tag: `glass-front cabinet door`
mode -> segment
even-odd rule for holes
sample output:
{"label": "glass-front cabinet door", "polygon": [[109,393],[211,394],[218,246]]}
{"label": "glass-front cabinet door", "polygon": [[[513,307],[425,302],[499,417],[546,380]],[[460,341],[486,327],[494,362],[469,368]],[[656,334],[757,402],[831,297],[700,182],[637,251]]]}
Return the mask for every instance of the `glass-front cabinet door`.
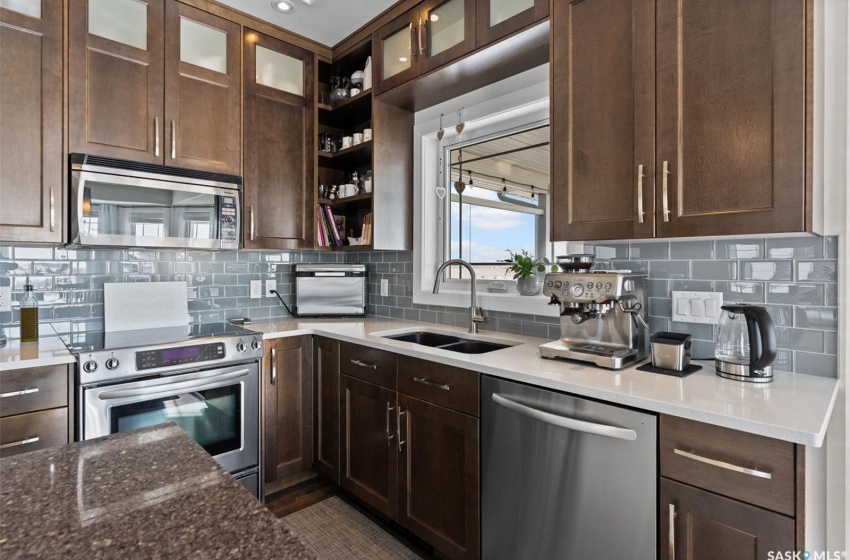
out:
{"label": "glass-front cabinet door", "polygon": [[475,48],[474,35],[475,31],[474,18],[475,0],[427,0],[420,5],[419,24],[416,46],[419,52],[419,73],[423,74],[471,51]]}
{"label": "glass-front cabinet door", "polygon": [[376,32],[373,42],[376,52],[373,60],[377,61],[375,80],[376,93],[380,93],[418,76],[419,44],[420,38],[419,13],[418,9],[413,9],[386,25]]}
{"label": "glass-front cabinet door", "polygon": [[549,0],[476,0],[476,48],[482,47],[507,36],[545,18],[549,15]]}

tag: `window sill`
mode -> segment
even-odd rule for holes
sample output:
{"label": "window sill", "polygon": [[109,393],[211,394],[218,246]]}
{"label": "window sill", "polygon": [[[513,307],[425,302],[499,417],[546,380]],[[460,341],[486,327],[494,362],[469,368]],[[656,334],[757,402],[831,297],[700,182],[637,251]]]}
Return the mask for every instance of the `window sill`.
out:
{"label": "window sill", "polygon": [[[548,305],[550,299],[543,295],[529,296],[520,296],[515,290],[504,293],[494,293],[483,291],[477,291],[477,305],[481,307],[486,311],[496,311],[541,316],[558,317],[559,307]],[[444,286],[437,295],[425,290],[414,291],[413,300],[415,304],[424,305],[431,305],[467,309],[470,304],[470,294],[468,290],[453,290]]]}

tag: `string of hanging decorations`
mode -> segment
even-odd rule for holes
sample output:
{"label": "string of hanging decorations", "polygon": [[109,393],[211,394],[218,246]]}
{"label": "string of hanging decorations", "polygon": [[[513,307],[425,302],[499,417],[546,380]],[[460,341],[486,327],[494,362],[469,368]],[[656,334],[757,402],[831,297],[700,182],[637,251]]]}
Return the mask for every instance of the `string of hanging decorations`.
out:
{"label": "string of hanging decorations", "polygon": [[[464,183],[465,186],[482,188],[507,194],[528,195],[532,198],[536,198],[536,194],[544,194],[548,193],[548,187],[540,187],[534,184],[518,182],[504,177],[488,174],[478,171],[467,171],[469,180]],[[464,170],[452,169],[451,173],[453,181],[461,178],[461,174]],[[483,182],[479,180],[476,184],[472,176],[489,179],[493,179],[494,183]]]}

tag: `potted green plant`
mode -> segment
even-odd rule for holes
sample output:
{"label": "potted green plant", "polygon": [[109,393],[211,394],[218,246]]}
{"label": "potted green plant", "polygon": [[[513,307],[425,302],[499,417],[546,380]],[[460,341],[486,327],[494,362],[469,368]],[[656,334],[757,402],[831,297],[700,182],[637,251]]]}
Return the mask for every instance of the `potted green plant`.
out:
{"label": "potted green plant", "polygon": [[517,290],[521,296],[531,296],[535,295],[540,291],[539,282],[536,272],[545,272],[551,265],[551,271],[557,271],[558,267],[551,264],[547,257],[535,257],[524,250],[515,253],[509,250],[508,251],[510,258],[500,262],[508,263],[508,268],[505,270],[513,273],[513,278],[517,283]]}

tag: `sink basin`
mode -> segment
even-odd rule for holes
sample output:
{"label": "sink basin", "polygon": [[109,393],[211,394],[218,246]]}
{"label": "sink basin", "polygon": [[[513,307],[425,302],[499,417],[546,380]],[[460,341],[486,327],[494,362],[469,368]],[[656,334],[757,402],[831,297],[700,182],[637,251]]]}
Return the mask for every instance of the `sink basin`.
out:
{"label": "sink basin", "polygon": [[505,340],[505,343],[488,340],[473,339],[457,336],[453,334],[427,331],[414,331],[412,332],[388,332],[384,334],[375,333],[385,338],[405,342],[409,342],[429,347],[465,354],[481,354],[515,346],[518,342]]}
{"label": "sink basin", "polygon": [[431,347],[439,347],[459,342],[462,340],[458,337],[423,331],[418,332],[413,332],[385,337],[395,340],[406,342],[410,342]]}
{"label": "sink basin", "polygon": [[439,347],[442,349],[467,354],[481,354],[510,347],[510,345],[479,341],[461,341],[454,343]]}

